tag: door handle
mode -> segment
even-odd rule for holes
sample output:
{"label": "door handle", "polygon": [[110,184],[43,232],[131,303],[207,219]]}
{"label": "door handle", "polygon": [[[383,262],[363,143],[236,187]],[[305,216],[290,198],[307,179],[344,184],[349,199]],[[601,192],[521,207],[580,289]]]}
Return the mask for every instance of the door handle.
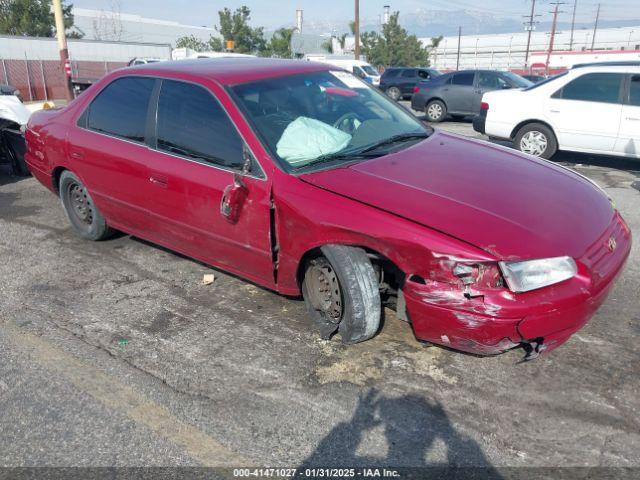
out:
{"label": "door handle", "polygon": [[640,118],[632,117],[626,117],[626,120],[633,121],[640,121]]}
{"label": "door handle", "polygon": [[149,182],[153,184],[162,188],[166,188],[168,184],[168,180],[167,176],[159,174],[153,173],[149,175]]}
{"label": "door handle", "polygon": [[560,110],[551,109],[550,112],[551,113],[560,113]]}

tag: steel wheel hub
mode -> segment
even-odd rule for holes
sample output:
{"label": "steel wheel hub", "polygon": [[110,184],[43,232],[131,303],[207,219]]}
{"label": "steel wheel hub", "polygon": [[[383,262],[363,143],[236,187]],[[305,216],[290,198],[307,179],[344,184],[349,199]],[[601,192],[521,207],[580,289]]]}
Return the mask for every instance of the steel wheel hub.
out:
{"label": "steel wheel hub", "polygon": [[438,104],[433,104],[428,107],[427,113],[430,118],[434,119],[439,118],[442,114],[442,107]]}
{"label": "steel wheel hub", "polygon": [[338,323],[341,319],[343,311],[343,306],[339,283],[335,272],[331,266],[326,260],[321,259],[314,262],[307,273],[305,280],[311,303],[315,309],[323,313],[325,318],[332,323]]}
{"label": "steel wheel hub", "polygon": [[73,182],[69,187],[69,199],[73,210],[78,219],[83,222],[90,225],[93,221],[94,212],[93,211],[93,206],[89,198],[86,190],[83,186]]}
{"label": "steel wheel hub", "polygon": [[545,151],[547,147],[548,141],[546,136],[542,132],[536,131],[530,131],[523,135],[520,142],[520,150],[525,153],[532,154],[530,155],[538,156],[542,155]]}

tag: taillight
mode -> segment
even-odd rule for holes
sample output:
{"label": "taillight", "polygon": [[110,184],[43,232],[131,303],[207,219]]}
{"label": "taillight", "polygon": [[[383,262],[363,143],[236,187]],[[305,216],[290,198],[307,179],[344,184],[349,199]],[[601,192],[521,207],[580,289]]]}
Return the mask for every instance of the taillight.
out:
{"label": "taillight", "polygon": [[481,102],[481,104],[480,109],[484,111],[488,111],[489,109],[489,104],[486,102]]}
{"label": "taillight", "polygon": [[414,86],[413,89],[413,93],[419,93],[420,89],[418,86]]}

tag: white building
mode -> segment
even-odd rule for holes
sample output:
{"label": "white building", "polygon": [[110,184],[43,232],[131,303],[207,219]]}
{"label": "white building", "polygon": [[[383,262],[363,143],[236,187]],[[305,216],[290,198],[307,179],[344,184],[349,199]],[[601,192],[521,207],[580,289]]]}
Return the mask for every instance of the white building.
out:
{"label": "white building", "polygon": [[73,29],[84,35],[83,39],[162,44],[175,45],[177,39],[184,36],[194,36],[203,41],[208,41],[211,36],[220,37],[219,33],[213,28],[201,26],[184,25],[177,22],[148,18],[137,15],[108,10],[96,10],[77,8],[73,8],[74,22]]}
{"label": "white building", "polygon": [[[520,70],[525,68],[525,55],[527,40],[527,31],[504,34],[462,36],[460,40],[460,69],[479,68]],[[597,31],[594,49],[600,51],[640,51],[640,25],[636,27],[604,28]],[[557,31],[554,42],[554,52],[565,51],[591,51],[593,36],[593,29],[574,30],[573,43],[570,48],[571,31],[567,30]],[[444,37],[438,47],[431,53],[431,65],[441,70],[451,70],[456,69],[458,46],[458,36]],[[544,52],[549,48],[550,32],[534,31],[531,36],[530,52]],[[530,56],[526,68],[540,61],[540,55]],[[420,38],[426,47],[431,44],[430,38]]]}

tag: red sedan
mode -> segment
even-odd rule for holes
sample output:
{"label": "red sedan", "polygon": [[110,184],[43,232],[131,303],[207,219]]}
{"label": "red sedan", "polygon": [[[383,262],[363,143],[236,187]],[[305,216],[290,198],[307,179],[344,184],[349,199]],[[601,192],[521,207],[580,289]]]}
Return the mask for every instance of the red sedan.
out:
{"label": "red sedan", "polygon": [[605,299],[631,250],[631,232],[604,192],[587,179],[563,167],[496,146],[429,129],[394,102],[350,74],[323,64],[263,59],[220,59],[158,63],[121,70],[108,75],[64,109],[34,113],[26,131],[28,168],[41,183],[60,196],[74,230],[85,239],[104,240],[115,229],[138,236],[233,273],[288,296],[303,295],[311,317],[325,339],[338,332],[344,343],[362,342],[377,333],[384,304],[395,308],[399,317],[410,321],[418,339],[476,354],[494,354],[522,346],[528,359],[559,346],[588,321]]}

